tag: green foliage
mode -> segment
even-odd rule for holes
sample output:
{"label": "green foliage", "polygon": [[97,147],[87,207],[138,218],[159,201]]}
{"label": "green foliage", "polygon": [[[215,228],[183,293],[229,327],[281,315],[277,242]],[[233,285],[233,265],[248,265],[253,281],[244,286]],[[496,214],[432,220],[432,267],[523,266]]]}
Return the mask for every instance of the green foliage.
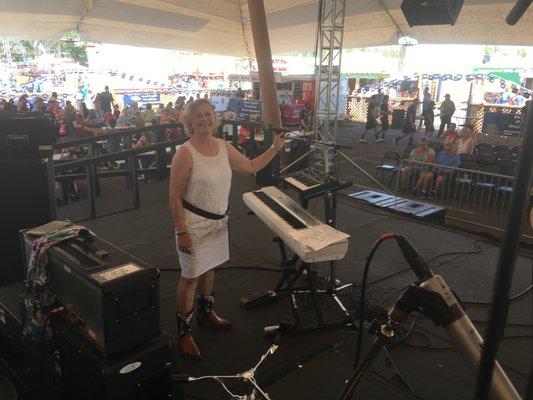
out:
{"label": "green foliage", "polygon": [[[82,42],[71,36],[66,36],[62,39],[53,41],[31,40],[7,39],[2,38],[4,47],[9,46],[12,62],[21,62],[28,59],[33,59],[45,54],[54,54],[58,57],[65,57],[72,58],[74,61],[83,65],[87,65],[86,43]],[[3,56],[6,57],[5,50]]]}

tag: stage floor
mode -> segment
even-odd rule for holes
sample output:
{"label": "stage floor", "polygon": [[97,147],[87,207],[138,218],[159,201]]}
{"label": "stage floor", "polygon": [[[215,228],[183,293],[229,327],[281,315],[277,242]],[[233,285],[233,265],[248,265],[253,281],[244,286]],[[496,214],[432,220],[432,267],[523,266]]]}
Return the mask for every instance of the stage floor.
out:
{"label": "stage floor", "polygon": [[[287,298],[257,309],[245,310],[238,305],[239,298],[255,290],[272,288],[279,277],[279,251],[270,231],[257,217],[249,215],[241,194],[256,188],[254,177],[234,176],[230,201],[230,225],[231,261],[216,273],[216,308],[221,315],[233,321],[235,330],[216,333],[192,326],[203,356],[203,361],[193,362],[179,358],[180,373],[198,376],[210,374],[232,374],[250,369],[271,344],[270,340],[262,336],[263,327],[292,318]],[[483,238],[359,208],[356,204],[343,201],[338,206],[338,229],[350,234],[348,254],[338,265],[338,278],[344,282],[360,282],[365,259],[375,240],[384,232],[396,232],[406,236],[414,244],[436,272],[440,273],[465,304],[468,313],[482,334],[485,328],[499,248]],[[379,400],[422,398],[427,399],[472,399],[474,379],[456,350],[451,348],[443,329],[435,327],[427,318],[420,316],[414,320],[410,335],[403,341],[388,348],[392,361],[405,383],[402,387],[397,375],[391,381],[382,376],[388,373],[378,366],[366,375],[355,392],[355,398]],[[272,399],[335,399],[353,370],[355,347],[355,333],[343,328],[330,328],[286,337],[279,349],[258,370],[257,377]],[[88,227],[105,239],[161,269],[161,317],[163,329],[176,335],[174,290],[180,274],[168,204],[168,180],[156,181],[140,185],[141,208],[83,222]],[[520,393],[524,393],[529,372],[532,367],[533,342],[532,337],[532,294],[530,290],[512,300],[504,339],[500,344],[499,358]],[[369,274],[370,286],[367,303],[372,310],[386,310],[405,286],[417,280],[411,271],[396,273],[407,267],[393,241],[382,246],[376,255]],[[121,184],[102,188],[102,197],[98,199],[98,214],[130,208],[130,194]],[[218,382],[203,381],[187,384],[186,389],[191,399],[229,399]],[[518,256],[511,294],[519,294],[532,283],[532,259],[525,256]],[[61,217],[79,221],[86,216],[85,201],[59,208]],[[341,295],[341,299],[352,309],[356,309],[359,290],[357,286]],[[341,318],[330,298],[323,298],[320,304],[331,318]],[[314,321],[309,301],[303,299],[301,305],[305,322],[312,325]],[[309,208],[316,216],[322,216],[321,200],[313,200]],[[327,274],[328,266],[320,266],[322,273]],[[244,390],[232,381],[228,386]]]}

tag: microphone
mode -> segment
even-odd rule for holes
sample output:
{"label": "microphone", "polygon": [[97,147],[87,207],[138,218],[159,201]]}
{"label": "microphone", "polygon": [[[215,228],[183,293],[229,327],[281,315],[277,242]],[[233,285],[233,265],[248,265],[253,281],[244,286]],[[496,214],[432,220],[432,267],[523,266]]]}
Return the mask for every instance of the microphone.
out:
{"label": "microphone", "polygon": [[515,25],[525,12],[532,2],[532,0],[518,0],[515,5],[509,13],[506,19],[507,24],[511,25]]}
{"label": "microphone", "polygon": [[416,248],[407,241],[403,236],[399,235],[395,235],[395,238],[400,248],[405,259],[411,267],[413,271],[417,276],[420,281],[423,282],[429,279],[434,275],[425,261],[420,255]]}

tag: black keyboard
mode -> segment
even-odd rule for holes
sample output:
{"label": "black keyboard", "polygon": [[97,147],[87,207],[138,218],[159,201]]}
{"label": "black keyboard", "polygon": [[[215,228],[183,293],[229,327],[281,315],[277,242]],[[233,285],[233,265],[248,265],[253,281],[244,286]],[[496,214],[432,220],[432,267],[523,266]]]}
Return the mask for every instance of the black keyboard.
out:
{"label": "black keyboard", "polygon": [[302,199],[309,199],[330,192],[336,191],[352,185],[352,182],[346,182],[340,181],[333,176],[319,173],[313,170],[303,170],[294,173],[284,178],[284,181],[297,191],[301,198]]}
{"label": "black keyboard", "polygon": [[281,218],[294,229],[303,229],[308,227],[304,224],[278,203],[265,193],[261,191],[256,191],[252,193],[263,203],[267,206],[277,215]]}

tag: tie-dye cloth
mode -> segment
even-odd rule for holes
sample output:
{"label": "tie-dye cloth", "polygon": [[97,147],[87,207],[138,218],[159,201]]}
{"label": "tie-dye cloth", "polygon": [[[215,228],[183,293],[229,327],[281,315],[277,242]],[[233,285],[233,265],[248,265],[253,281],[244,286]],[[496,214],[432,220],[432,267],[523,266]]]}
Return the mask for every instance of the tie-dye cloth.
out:
{"label": "tie-dye cloth", "polygon": [[51,336],[51,331],[48,326],[44,326],[51,312],[55,299],[55,295],[52,289],[48,274],[48,258],[47,253],[48,249],[64,241],[77,237],[88,238],[95,234],[83,226],[77,225],[72,226],[51,232],[36,239],[33,244],[30,261],[28,267],[26,281],[26,296],[25,300],[26,312],[25,325],[23,331],[23,335],[30,335],[35,339],[40,339]]}

